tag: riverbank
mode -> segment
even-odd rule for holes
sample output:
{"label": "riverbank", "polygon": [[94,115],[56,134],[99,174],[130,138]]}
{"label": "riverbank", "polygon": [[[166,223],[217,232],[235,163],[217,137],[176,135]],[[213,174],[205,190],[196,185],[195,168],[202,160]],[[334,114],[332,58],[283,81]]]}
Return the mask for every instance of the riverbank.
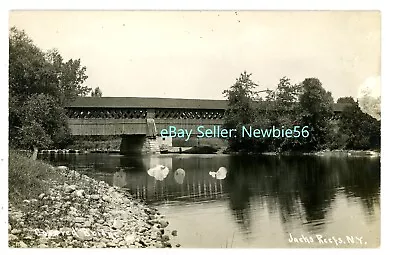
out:
{"label": "riverbank", "polygon": [[8,232],[9,246],[24,248],[28,247],[51,248],[59,247],[68,248],[110,247],[145,248],[179,247],[180,245],[177,241],[177,231],[170,228],[169,223],[158,211],[135,199],[126,190],[116,187],[112,187],[104,182],[95,180],[65,167],[54,167],[43,162],[32,160],[14,152],[10,152],[9,167],[9,219]]}
{"label": "riverbank", "polygon": [[[378,157],[381,155],[380,151],[374,150],[329,150],[313,152],[265,152],[261,153],[241,152],[236,152],[230,151],[225,147],[218,147],[216,148],[208,146],[196,146],[192,147],[173,147],[167,150],[161,152],[161,154],[229,154],[233,155],[244,154],[279,155],[305,155],[328,156],[340,156],[363,157]],[[38,153],[41,154],[76,154],[99,153],[120,154],[120,150],[94,150],[90,151],[72,150],[43,150]],[[24,151],[27,155],[33,153],[30,151]]]}

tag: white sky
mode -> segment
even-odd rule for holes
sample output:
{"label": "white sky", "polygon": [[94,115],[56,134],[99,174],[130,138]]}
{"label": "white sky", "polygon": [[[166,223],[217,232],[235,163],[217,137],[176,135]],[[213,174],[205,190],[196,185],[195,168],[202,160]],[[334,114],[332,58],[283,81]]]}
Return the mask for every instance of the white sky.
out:
{"label": "white sky", "polygon": [[36,45],[43,49],[57,48],[65,59],[80,59],[87,68],[88,79],[85,84],[93,88],[99,86],[103,92],[103,96],[153,97],[223,99],[222,91],[232,85],[243,70],[253,73],[253,80],[260,85],[259,89],[274,88],[281,77],[286,76],[296,83],[310,77],[316,77],[320,79],[325,89],[331,91],[335,99],[342,96],[357,96],[361,86],[367,81],[380,81],[380,12],[335,11],[337,12],[245,11],[236,12],[230,11],[120,11],[99,11],[95,12],[81,11],[19,11],[10,13],[9,25],[22,29],[33,39]]}

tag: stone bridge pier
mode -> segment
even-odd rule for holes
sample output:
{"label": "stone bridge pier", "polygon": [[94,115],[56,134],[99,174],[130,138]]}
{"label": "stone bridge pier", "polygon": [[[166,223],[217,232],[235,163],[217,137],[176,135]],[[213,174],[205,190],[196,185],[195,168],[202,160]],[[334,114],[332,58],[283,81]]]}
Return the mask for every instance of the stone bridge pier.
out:
{"label": "stone bridge pier", "polygon": [[146,123],[146,135],[122,135],[120,150],[120,154],[160,154],[160,147],[159,142],[157,139],[157,129],[156,124],[154,119],[155,113],[153,109],[149,109],[147,112]]}

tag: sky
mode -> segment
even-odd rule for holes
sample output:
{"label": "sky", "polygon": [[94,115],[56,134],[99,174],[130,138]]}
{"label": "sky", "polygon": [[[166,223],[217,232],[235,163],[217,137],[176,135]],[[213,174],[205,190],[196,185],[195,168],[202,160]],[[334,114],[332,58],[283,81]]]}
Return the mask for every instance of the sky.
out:
{"label": "sky", "polygon": [[319,78],[326,90],[331,91],[334,99],[344,96],[356,97],[366,88],[371,89],[373,95],[380,96],[381,19],[378,11],[191,11],[10,11],[9,16],[9,27],[15,26],[24,30],[37,46],[44,50],[56,48],[65,59],[81,59],[82,65],[86,66],[88,78],[84,84],[93,88],[99,86],[104,96],[117,97],[156,97],[212,99],[224,99],[222,92],[230,87],[244,70],[252,74],[252,78],[259,86],[258,90],[275,89],[281,77],[286,76],[295,84],[311,77]]}

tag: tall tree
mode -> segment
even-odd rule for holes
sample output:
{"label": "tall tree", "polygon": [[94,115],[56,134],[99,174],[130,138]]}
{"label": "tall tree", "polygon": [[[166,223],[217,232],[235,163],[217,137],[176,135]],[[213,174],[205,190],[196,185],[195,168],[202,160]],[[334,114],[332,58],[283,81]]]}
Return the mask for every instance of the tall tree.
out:
{"label": "tall tree", "polygon": [[[254,121],[256,114],[255,108],[253,102],[258,99],[259,99],[257,93],[253,90],[259,86],[250,79],[252,74],[245,71],[239,75],[240,76],[232,86],[228,90],[224,90],[223,93],[228,101],[228,108],[226,112],[225,121],[225,128],[231,129],[235,128],[239,132],[241,132],[242,127],[250,124]],[[251,140],[245,137],[241,137],[241,135],[237,135],[236,137],[229,137],[230,148],[235,151],[240,150],[246,150],[251,148]]]}
{"label": "tall tree", "polygon": [[332,134],[332,127],[330,120],[333,116],[333,103],[334,103],[332,95],[322,87],[322,83],[316,78],[307,78],[302,83],[302,91],[299,100],[301,111],[301,121],[302,127],[309,127],[309,136],[302,139],[303,141],[303,149],[308,150],[318,150],[326,148],[330,139],[330,135]]}
{"label": "tall tree", "polygon": [[88,77],[87,78],[86,71],[86,66],[81,66],[80,59],[74,60],[71,59],[65,62],[64,61],[60,53],[55,49],[51,49],[46,55],[46,60],[51,64],[52,68],[51,72],[57,76],[57,86],[59,93],[59,97],[61,101],[61,104],[65,105],[74,100],[80,96],[86,96],[92,90],[89,87],[82,85]]}
{"label": "tall tree", "polygon": [[360,107],[358,103],[353,100],[352,103],[349,99],[348,105],[344,109],[340,116],[338,137],[339,145],[344,149],[354,149],[358,150],[363,149],[378,149],[380,146],[380,121],[368,114],[363,112]]}
{"label": "tall tree", "polygon": [[[260,104],[261,108],[258,112],[256,120],[256,126],[262,129],[277,127],[275,128],[291,128],[299,122],[299,98],[301,90],[301,86],[297,84],[292,84],[286,76],[280,79],[276,89],[272,90],[269,89],[265,91],[267,93],[264,101]],[[290,150],[294,149],[295,145],[293,138],[282,137],[268,138],[254,140],[255,143],[260,142],[264,143],[258,147],[263,150],[274,151]]]}
{"label": "tall tree", "polygon": [[26,148],[39,147],[44,148],[52,146],[65,146],[70,140],[69,130],[67,124],[67,119],[64,108],[66,104],[77,97],[88,93],[91,90],[81,84],[88,78],[85,74],[86,68],[80,66],[80,60],[70,60],[64,63],[60,54],[55,50],[45,53],[35,45],[25,32],[14,27],[10,29],[9,40],[9,138],[11,147],[22,148]]}

